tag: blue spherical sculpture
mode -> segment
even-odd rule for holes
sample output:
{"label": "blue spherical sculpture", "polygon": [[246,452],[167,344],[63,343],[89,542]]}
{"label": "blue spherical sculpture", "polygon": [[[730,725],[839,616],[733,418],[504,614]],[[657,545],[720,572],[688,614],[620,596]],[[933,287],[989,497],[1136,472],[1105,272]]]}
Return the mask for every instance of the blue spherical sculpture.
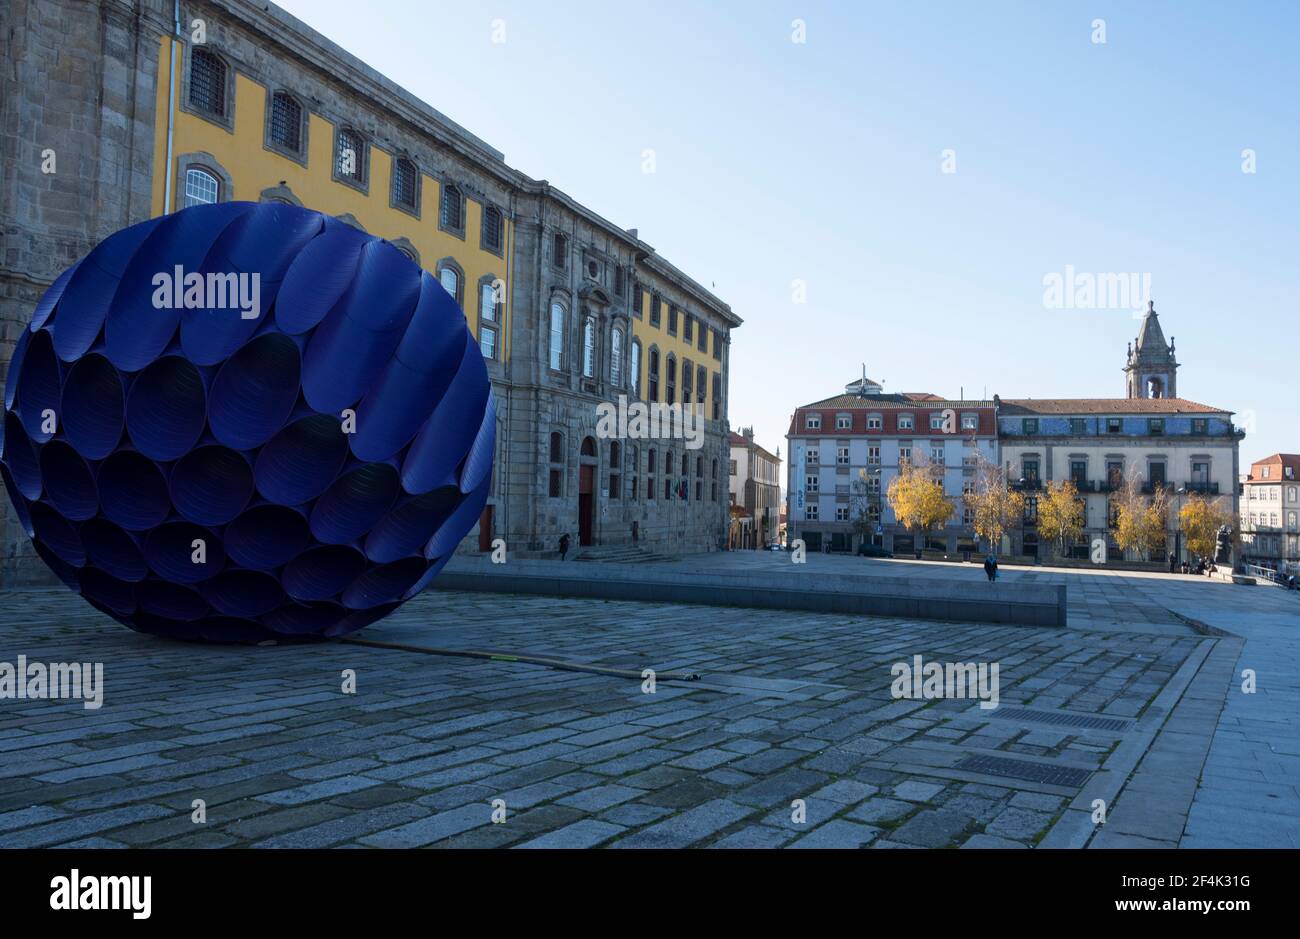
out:
{"label": "blue spherical sculpture", "polygon": [[19,520],[53,572],[94,606],[133,629],[175,638],[218,642],[341,636],[374,622],[428,585],[475,523],[488,498],[495,438],[494,403],[481,354],[460,308],[436,280],[392,245],[319,212],[278,204],[226,203],[193,207],[116,232],[55,280],[15,346],[5,386],[1,474]]}

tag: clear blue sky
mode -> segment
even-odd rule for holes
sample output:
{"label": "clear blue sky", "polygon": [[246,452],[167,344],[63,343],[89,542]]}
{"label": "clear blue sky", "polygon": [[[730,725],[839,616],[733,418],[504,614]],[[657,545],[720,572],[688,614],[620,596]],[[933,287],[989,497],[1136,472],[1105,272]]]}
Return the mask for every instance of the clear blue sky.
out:
{"label": "clear blue sky", "polygon": [[[848,2],[591,2],[368,0],[279,0],[283,7],[502,151],[511,165],[554,184],[622,227],[635,227],[660,253],[728,301],[746,323],[732,334],[731,426],[755,425],[760,443],[780,449],[793,407],[836,393],[865,367],[887,390],[1012,397],[1122,397],[1124,350],[1139,325],[1129,310],[1046,310],[1043,277],[1062,272],[1148,272],[1163,328],[1177,338],[1180,396],[1252,416],[1254,431],[1243,444],[1242,465],[1274,452],[1300,452],[1300,236],[1300,2]],[[807,282],[807,304],[792,303],[791,281]],[[1257,173],[1243,174],[1241,152],[1256,152]],[[795,18],[806,23],[806,43],[790,41]],[[1105,20],[1106,44],[1093,43],[1093,20]],[[657,172],[641,172],[645,149],[655,150]],[[940,172],[948,148],[956,152],[956,174]],[[493,44],[493,20],[504,21],[506,42]]]}

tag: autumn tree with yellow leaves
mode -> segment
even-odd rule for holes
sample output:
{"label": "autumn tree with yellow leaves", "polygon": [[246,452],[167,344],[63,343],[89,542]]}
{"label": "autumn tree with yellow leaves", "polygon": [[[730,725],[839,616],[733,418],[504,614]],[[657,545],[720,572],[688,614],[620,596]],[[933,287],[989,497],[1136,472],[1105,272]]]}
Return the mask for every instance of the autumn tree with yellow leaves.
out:
{"label": "autumn tree with yellow leaves", "polygon": [[1192,554],[1205,557],[1213,557],[1217,546],[1217,538],[1220,528],[1231,523],[1232,519],[1231,513],[1222,507],[1218,499],[1208,499],[1197,493],[1193,493],[1182,507],[1178,516],[1187,550]]}
{"label": "autumn tree with yellow leaves", "polygon": [[1058,554],[1063,557],[1067,554],[1068,547],[1082,535],[1086,521],[1084,501],[1080,498],[1075,483],[1069,479],[1058,482],[1048,481],[1038,501],[1037,511],[1038,515],[1037,526],[1039,531],[1050,538],[1057,548]]}
{"label": "autumn tree with yellow leaves", "polygon": [[940,477],[936,479],[935,468],[925,461],[914,462],[902,459],[899,474],[890,481],[887,491],[887,499],[899,523],[910,532],[929,532],[946,524],[955,511],[953,504],[945,495]]}
{"label": "autumn tree with yellow leaves", "polygon": [[1022,524],[1025,502],[1023,494],[1009,489],[1006,471],[1001,467],[977,453],[977,463],[972,486],[963,496],[963,500],[973,517],[973,527],[978,537],[984,539],[993,553],[1000,553],[1002,540],[1006,532]]}
{"label": "autumn tree with yellow leaves", "polygon": [[1158,548],[1162,549],[1166,541],[1169,510],[1169,493],[1163,486],[1156,487],[1151,494],[1143,493],[1141,479],[1137,470],[1134,466],[1113,496],[1111,502],[1114,520],[1115,540],[1122,551],[1135,550],[1141,557]]}

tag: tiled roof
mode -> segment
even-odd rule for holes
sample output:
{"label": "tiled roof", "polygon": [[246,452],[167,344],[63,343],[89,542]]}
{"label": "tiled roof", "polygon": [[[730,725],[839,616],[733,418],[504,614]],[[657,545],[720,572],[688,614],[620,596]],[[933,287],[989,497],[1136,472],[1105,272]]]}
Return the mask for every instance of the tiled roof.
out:
{"label": "tiled roof", "polygon": [[[1252,463],[1250,474],[1245,478],[1248,482],[1255,483],[1293,482],[1300,479],[1300,454],[1286,454],[1278,453]],[[1267,466],[1274,467],[1283,467],[1283,471],[1271,472],[1268,479],[1264,479],[1259,472],[1260,467]],[[1291,475],[1287,476],[1284,471],[1287,466],[1291,469]]]}
{"label": "tiled roof", "polygon": [[1001,416],[1032,415],[1131,414],[1229,414],[1233,412],[1178,398],[1140,399],[1117,398],[1113,399],[1001,399],[999,412]]}
{"label": "tiled roof", "polygon": [[992,401],[951,401],[929,393],[892,393],[879,395],[865,396],[843,394],[801,406],[798,410],[813,409],[839,409],[843,410],[860,409],[869,410],[908,409],[922,405],[941,404],[971,408],[992,406]]}

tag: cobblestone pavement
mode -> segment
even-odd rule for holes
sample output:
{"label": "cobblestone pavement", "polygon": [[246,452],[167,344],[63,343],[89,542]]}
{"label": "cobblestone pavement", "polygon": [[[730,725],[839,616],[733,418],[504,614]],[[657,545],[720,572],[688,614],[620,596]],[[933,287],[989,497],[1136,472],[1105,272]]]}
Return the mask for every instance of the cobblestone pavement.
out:
{"label": "cobblestone pavement", "polygon": [[[945,624],[773,611],[428,592],[360,635],[363,639],[434,647],[525,653],[633,670],[631,678],[343,643],[265,647],[195,647],[133,634],[61,589],[0,594],[0,660],[104,662],[104,704],[96,711],[71,701],[0,701],[0,846],[221,846],[1026,847],[1039,843],[1088,787],[1128,776],[1219,639],[1184,630],[1177,635]],[[999,664],[1001,707],[982,711],[973,700],[894,700],[890,667],[918,655],[926,662]],[[697,671],[698,682],[662,681],[647,695],[638,674],[644,668]],[[340,690],[347,669],[356,672],[356,694]],[[197,799],[206,806],[206,823],[192,821]]]}

